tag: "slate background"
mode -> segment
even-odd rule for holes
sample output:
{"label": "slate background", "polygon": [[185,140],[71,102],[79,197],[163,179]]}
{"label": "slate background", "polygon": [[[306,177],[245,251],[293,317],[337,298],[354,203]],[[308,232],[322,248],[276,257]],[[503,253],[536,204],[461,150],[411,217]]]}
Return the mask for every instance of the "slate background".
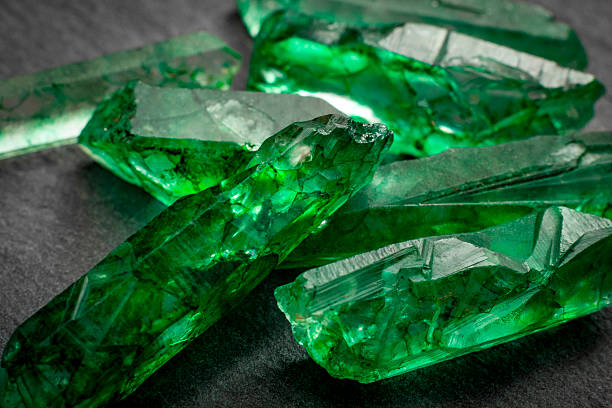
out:
{"label": "slate background", "polygon": [[[293,341],[288,324],[276,307],[272,295],[274,287],[291,281],[297,273],[273,274],[240,306],[150,378],[136,393],[114,407],[379,407],[513,406],[612,407],[612,308],[577,320],[554,330],[368,386],[333,379],[307,357],[306,352]],[[104,257],[113,248],[159,212],[163,207],[144,193],[97,166],[75,146],[54,149],[0,162],[0,348],[5,344],[14,328]],[[252,43],[238,17],[233,1],[176,0],[172,1],[152,0],[0,0],[0,80],[165,39],[203,29],[219,36],[243,55],[243,68],[233,87],[243,90]],[[538,0],[577,29],[587,49],[591,61],[589,69],[612,90],[612,2],[608,0]],[[612,97],[608,93],[597,106],[597,116],[588,129],[612,129]]]}

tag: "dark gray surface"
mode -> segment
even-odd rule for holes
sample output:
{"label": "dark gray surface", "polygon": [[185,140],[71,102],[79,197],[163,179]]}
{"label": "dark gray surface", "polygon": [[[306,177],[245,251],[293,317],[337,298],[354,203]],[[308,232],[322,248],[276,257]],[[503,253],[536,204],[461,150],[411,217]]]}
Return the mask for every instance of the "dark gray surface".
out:
{"label": "dark gray surface", "polygon": [[[544,333],[389,380],[365,386],[349,381],[334,380],[314,364],[293,340],[287,323],[272,299],[273,288],[294,278],[296,273],[276,273],[264,282],[242,305],[177,356],[118,407],[227,407],[429,406],[547,406],[564,407],[587,406],[612,407],[612,309],[608,309]],[[101,169],[75,147],[64,147],[0,162],[0,347],[4,345],[13,329],[162,209],[152,198]],[[244,66],[233,87],[243,89],[251,43],[230,1],[178,0],[79,0],[7,0],[0,3],[0,78],[23,74],[161,40],[203,29],[219,36],[243,55]],[[592,61],[588,68],[612,90],[612,2],[607,0],[539,0],[578,29]],[[612,99],[609,94],[597,105],[598,114],[589,129],[612,129]]]}

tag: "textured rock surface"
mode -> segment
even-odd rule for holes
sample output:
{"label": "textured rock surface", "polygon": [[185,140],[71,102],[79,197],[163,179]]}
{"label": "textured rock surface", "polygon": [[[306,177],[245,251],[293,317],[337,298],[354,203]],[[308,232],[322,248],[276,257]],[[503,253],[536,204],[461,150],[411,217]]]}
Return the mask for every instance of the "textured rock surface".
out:
{"label": "textured rock surface", "polygon": [[139,84],[117,92],[98,107],[92,118],[79,137],[79,143],[98,162],[123,179],[141,187],[167,205],[184,196],[196,193],[214,185],[243,169],[264,140],[292,123],[339,112],[322,100],[294,95],[271,95],[258,93],[193,89],[159,88]]}
{"label": "textured rock surface", "polygon": [[89,272],[19,327],[8,342],[2,357],[2,366],[5,370],[0,399],[3,407],[95,407],[128,395],[156,370],[241,300],[303,239],[370,179],[392,139],[392,135],[384,126],[358,124],[343,116],[331,115],[289,126],[265,142],[246,170],[212,188],[180,200],[119,246]]}
{"label": "textured rock surface", "polygon": [[426,236],[453,234],[480,230],[524,216],[549,206],[567,206],[585,212],[612,219],[612,133],[604,132],[570,136],[541,136],[522,141],[482,148],[461,148],[423,159],[396,162],[380,167],[371,182],[328,220],[324,229],[306,239],[289,257],[283,265],[287,268],[317,266],[395,243]]}
{"label": "textured rock surface", "polygon": [[275,13],[268,18],[255,41],[250,67],[249,88],[274,93],[296,93],[321,97],[345,113],[374,122],[383,120],[397,135],[391,152],[420,156],[438,153],[450,147],[490,145],[540,134],[562,134],[582,128],[593,117],[593,105],[604,92],[603,85],[591,75],[561,67],[549,61],[441,28],[418,24],[362,29],[352,28],[344,24],[332,23],[289,11]]}
{"label": "textured rock surface", "polygon": [[599,310],[612,303],[612,221],[560,207],[554,207],[540,213],[477,233],[427,238],[396,244],[305,272],[293,282],[274,291],[280,306],[290,321],[297,341],[306,347],[309,354],[333,376],[370,382],[393,376],[515,339]]}
{"label": "textured rock surface", "polygon": [[96,106],[104,97],[133,80],[140,80],[153,85],[179,87],[228,89],[234,76],[239,69],[240,57],[236,52],[228,48],[220,39],[204,32],[200,32],[136,49],[120,52],[91,60],[71,64],[33,74],[0,81],[0,158],[26,153],[50,146],[73,143],[91,116]]}
{"label": "textured rock surface", "polygon": [[254,38],[259,31],[263,22],[272,12],[282,9],[290,9],[331,21],[348,23],[354,25],[367,25],[391,23],[417,22],[452,28],[463,33],[555,61],[563,65],[581,69],[586,66],[587,59],[586,54],[575,32],[568,26],[555,20],[550,12],[536,5],[508,0],[454,0],[448,1],[426,0],[379,0],[371,1],[349,0],[237,0],[238,8],[248,30]]}

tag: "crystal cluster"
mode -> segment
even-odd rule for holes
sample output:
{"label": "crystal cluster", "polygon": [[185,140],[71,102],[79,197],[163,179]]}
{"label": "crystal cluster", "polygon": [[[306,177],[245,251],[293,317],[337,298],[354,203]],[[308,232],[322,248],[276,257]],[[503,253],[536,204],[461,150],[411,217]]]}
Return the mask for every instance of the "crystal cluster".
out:
{"label": "crystal cluster", "polygon": [[237,303],[258,283],[302,240],[368,181],[391,143],[392,135],[383,125],[359,124],[344,116],[328,115],[313,121],[293,124],[265,141],[245,170],[211,188],[179,200],[113,251],[96,266],[17,329],[9,341],[2,357],[2,366],[8,377],[4,392],[0,391],[0,406],[95,407],[128,395],[156,370]]}
{"label": "crystal cluster", "polygon": [[438,153],[450,147],[487,145],[544,134],[562,134],[582,128],[593,116],[593,104],[604,92],[603,86],[591,75],[559,66],[550,61],[440,27],[411,23],[395,26],[358,28],[340,23],[333,23],[290,11],[273,13],[265,22],[255,42],[250,68],[249,87],[254,90],[275,93],[296,93],[321,97],[345,113],[374,122],[382,121],[392,129],[396,136],[391,152],[419,156]]}
{"label": "crystal cluster", "polygon": [[264,140],[292,123],[339,112],[322,100],[294,95],[275,95],[246,92],[222,91],[194,89],[158,88],[139,83],[118,91],[100,105],[78,139],[81,146],[98,162],[123,179],[141,187],[168,206],[181,197],[199,192],[220,182],[244,168]]}
{"label": "crystal cluster", "polygon": [[612,133],[575,134],[593,117],[593,105],[605,91],[600,81],[584,71],[587,56],[574,31],[538,6],[507,0],[297,0],[237,0],[239,11],[255,41],[248,82],[253,92],[227,91],[241,59],[217,38],[200,33],[0,83],[0,158],[76,140],[96,162],[170,206],[14,331],[2,355],[0,370],[0,407],[96,408],[126,397],[161,366],[234,307],[273,269],[314,267],[274,293],[298,340],[332,376],[372,382],[505,342],[598,310],[612,302]]}
{"label": "crystal cluster", "polygon": [[444,27],[450,27],[459,32],[558,62],[559,64],[583,70],[587,63],[586,53],[575,32],[568,26],[555,20],[550,12],[536,5],[510,0],[384,0],[366,1],[342,0],[237,0],[238,7],[249,33],[254,37],[258,34],[262,24],[269,15],[278,10],[293,10],[334,22],[341,22],[356,26],[371,26],[405,22],[421,23]]}
{"label": "crystal cluster", "polygon": [[275,293],[279,306],[290,320],[296,339],[305,347],[312,358],[336,377],[353,379],[366,383],[389,377],[518,338],[598,310],[612,303],[612,221],[564,208],[554,207],[533,215],[476,233],[431,237],[396,244],[305,272],[292,283],[277,289]]}
{"label": "crystal cluster", "polygon": [[551,206],[564,206],[612,219],[612,133],[604,132],[570,136],[541,136],[521,141],[483,148],[461,148],[447,151],[441,154],[416,160],[399,161],[380,167],[371,182],[328,220],[321,231],[308,237],[286,260],[282,267],[299,267],[318,266],[395,243],[426,236],[454,234],[475,231],[512,220]]}
{"label": "crystal cluster", "polygon": [[153,85],[194,88],[228,89],[240,66],[240,56],[224,44],[220,39],[204,32],[200,32],[136,49],[110,55],[0,82],[0,159],[37,150],[47,147],[75,142],[80,132],[87,123],[98,103],[106,96],[134,80],[140,80]]}

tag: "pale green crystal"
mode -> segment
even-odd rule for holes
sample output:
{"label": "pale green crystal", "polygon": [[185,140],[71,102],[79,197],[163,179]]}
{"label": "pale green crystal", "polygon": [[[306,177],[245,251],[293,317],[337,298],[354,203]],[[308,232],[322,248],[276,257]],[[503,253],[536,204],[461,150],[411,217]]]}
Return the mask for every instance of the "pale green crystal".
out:
{"label": "pale green crystal", "polygon": [[90,118],[98,102],[117,89],[123,87],[133,80],[140,80],[153,85],[193,88],[209,88],[228,89],[240,63],[240,56],[217,38],[204,31],[132,50],[124,51],[94,59],[63,66],[33,74],[0,81],[0,159],[62,144],[74,143],[77,137]]}

